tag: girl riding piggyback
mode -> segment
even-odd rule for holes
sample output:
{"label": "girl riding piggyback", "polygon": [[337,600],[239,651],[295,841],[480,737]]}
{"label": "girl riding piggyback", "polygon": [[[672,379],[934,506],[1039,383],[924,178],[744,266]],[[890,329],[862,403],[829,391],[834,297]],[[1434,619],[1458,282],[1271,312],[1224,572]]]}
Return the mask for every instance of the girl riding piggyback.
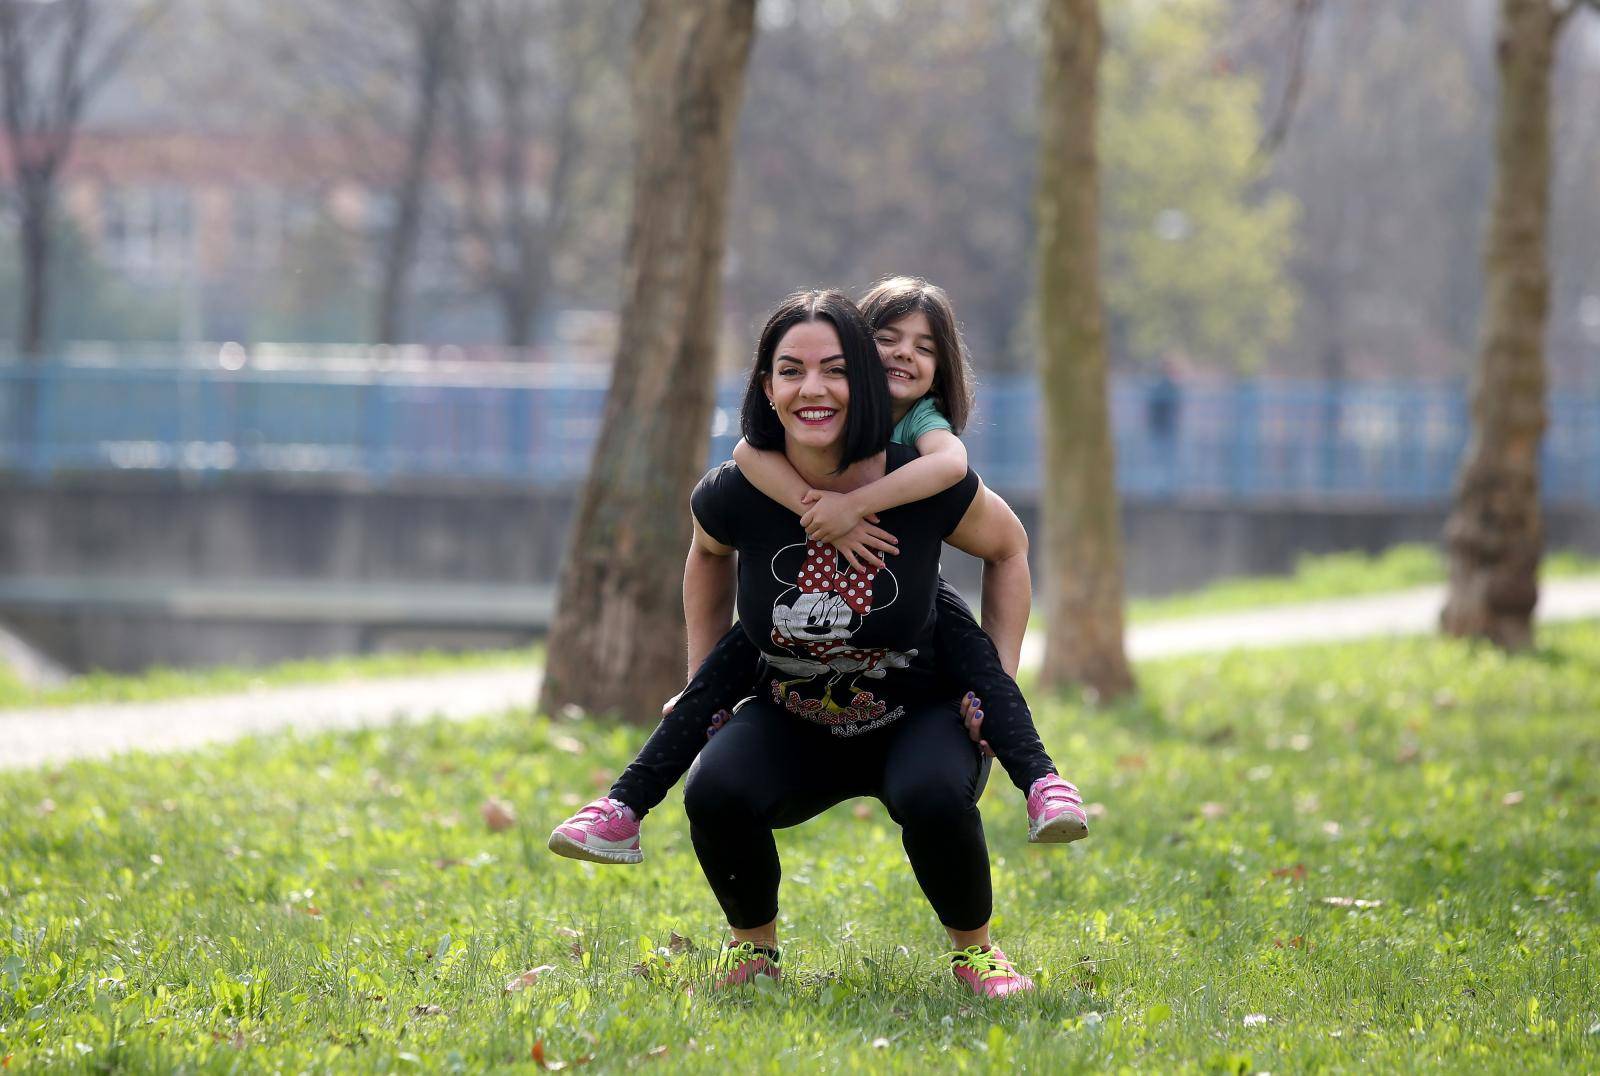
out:
{"label": "girl riding piggyback", "polygon": [[[897,538],[879,526],[878,513],[934,496],[961,481],[968,471],[966,450],[959,437],[972,411],[973,376],[951,304],[942,290],[922,280],[903,276],[881,280],[864,295],[859,306],[873,330],[891,398],[892,442],[915,447],[920,457],[849,493],[814,490],[787,461],[781,446],[739,442],[732,454],[742,474],[758,490],[798,515],[812,552],[837,551],[846,575],[869,582],[886,568],[896,552]],[[935,648],[941,670],[956,695],[964,691],[962,712],[972,738],[998,759],[1027,802],[1030,843],[1063,843],[1087,836],[1087,823],[1078,789],[1060,777],[1037,735],[1029,708],[1014,680],[1032,600],[1023,548],[1019,570],[1002,574],[1008,585],[984,588],[982,628],[961,596],[941,579],[937,590]],[[687,771],[697,753],[740,700],[787,678],[784,659],[765,658],[737,624],[708,650],[690,640],[687,687],[664,707],[662,722],[607,795],[587,805],[553,831],[548,846],[560,855],[597,862],[640,862],[639,821]],[[851,608],[839,595],[799,593],[794,604],[807,608],[804,624],[787,629],[796,636],[794,676],[809,662],[846,672],[869,656],[823,649]],[[837,616],[818,618],[837,605]]]}

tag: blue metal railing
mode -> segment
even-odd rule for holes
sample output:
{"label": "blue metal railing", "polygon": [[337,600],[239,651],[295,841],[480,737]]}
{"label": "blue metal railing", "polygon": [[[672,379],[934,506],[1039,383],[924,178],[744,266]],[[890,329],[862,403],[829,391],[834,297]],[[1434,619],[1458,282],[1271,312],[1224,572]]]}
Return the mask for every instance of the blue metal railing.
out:
{"label": "blue metal railing", "polygon": [[[581,482],[600,423],[609,374],[601,367],[481,362],[257,362],[230,369],[217,365],[117,366],[50,362],[36,366],[0,365],[0,469],[43,480],[61,473],[146,470],[194,473],[321,473],[356,476],[374,483],[421,477],[472,477],[543,488]],[[1166,381],[1118,376],[1110,393],[1120,488],[1126,496],[1159,498],[1367,500],[1384,503],[1433,503],[1447,498],[1465,445],[1469,413],[1464,383],[1324,382],[1279,379]],[[965,438],[974,467],[996,488],[1023,497],[1038,492],[1042,399],[1031,377],[988,378]],[[1600,396],[1556,393],[1550,401],[1543,459],[1544,495],[1553,503],[1600,504]],[[711,459],[726,459],[737,436],[741,384],[732,379],[719,385]]]}

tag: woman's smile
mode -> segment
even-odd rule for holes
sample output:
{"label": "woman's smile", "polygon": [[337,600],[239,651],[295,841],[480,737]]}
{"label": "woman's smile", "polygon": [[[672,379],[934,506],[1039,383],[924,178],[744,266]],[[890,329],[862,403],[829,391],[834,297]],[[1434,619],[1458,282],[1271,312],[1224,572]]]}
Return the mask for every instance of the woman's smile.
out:
{"label": "woman's smile", "polygon": [[769,399],[786,431],[812,447],[822,447],[838,439],[849,402],[849,387],[838,331],[825,320],[796,324],[779,342],[767,387]]}

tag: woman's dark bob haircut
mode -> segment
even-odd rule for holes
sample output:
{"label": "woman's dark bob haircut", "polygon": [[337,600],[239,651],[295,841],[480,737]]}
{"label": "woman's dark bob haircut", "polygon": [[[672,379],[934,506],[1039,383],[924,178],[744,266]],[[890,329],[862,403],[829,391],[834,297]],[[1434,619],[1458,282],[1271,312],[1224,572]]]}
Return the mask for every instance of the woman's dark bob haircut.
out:
{"label": "woman's dark bob haircut", "polygon": [[839,290],[799,291],[785,298],[771,314],[760,335],[742,409],[741,430],[744,440],[756,450],[784,451],[785,432],[767,397],[767,381],[772,375],[776,350],[784,337],[797,324],[822,320],[832,325],[840,340],[849,391],[838,472],[885,450],[892,427],[891,406],[886,376],[868,323],[854,303]]}
{"label": "woman's dark bob haircut", "polygon": [[963,432],[971,415],[974,398],[972,367],[950,300],[942,289],[917,277],[895,276],[878,281],[862,298],[860,306],[874,333],[917,311],[926,315],[934,341],[935,373],[929,393],[958,436]]}

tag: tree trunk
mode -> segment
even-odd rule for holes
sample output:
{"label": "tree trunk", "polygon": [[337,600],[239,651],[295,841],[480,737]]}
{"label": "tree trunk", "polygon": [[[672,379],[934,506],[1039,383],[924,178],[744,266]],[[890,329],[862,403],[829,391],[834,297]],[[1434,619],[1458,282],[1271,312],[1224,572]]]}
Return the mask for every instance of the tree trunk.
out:
{"label": "tree trunk", "polygon": [[1123,569],[1119,508],[1109,416],[1107,370],[1098,261],[1099,204],[1096,135],[1097,79],[1103,34],[1096,0],[1046,0],[1037,203],[1039,266],[1038,296],[1046,414],[1046,481],[1043,502],[1049,592],[1043,685],[1058,689],[1070,683],[1082,684],[1102,700],[1134,690],[1123,641]]}
{"label": "tree trunk", "polygon": [[1539,454],[1545,423],[1544,335],[1549,293],[1546,248],[1550,162],[1549,87],[1558,18],[1548,0],[1503,0],[1497,52],[1501,92],[1496,135],[1496,183],[1485,252],[1485,290],[1472,402],[1473,430],[1445,529],[1450,558],[1450,584],[1440,624],[1447,634],[1487,639],[1507,651],[1530,646],[1543,537],[1539,490]]}
{"label": "tree trunk", "polygon": [[439,110],[454,44],[454,0],[427,0],[426,7],[412,12],[416,67],[416,101],[407,142],[407,154],[396,193],[393,219],[387,232],[374,328],[375,342],[382,344],[400,343],[403,332],[403,317],[410,273],[416,258],[430,161],[432,157]]}
{"label": "tree trunk", "polygon": [[35,360],[42,355],[48,306],[49,273],[51,249],[51,193],[55,177],[49,176],[41,180],[25,177],[20,180],[20,234],[22,258],[22,318],[19,326],[18,350],[24,356]]}
{"label": "tree trunk", "polygon": [[545,712],[574,704],[592,712],[613,712],[639,724],[657,721],[661,704],[683,684],[685,641],[680,597],[683,563],[690,536],[687,495],[706,461],[712,407],[725,218],[733,136],[754,25],[755,0],[647,0],[640,21],[632,66],[638,144],[618,346],[601,430],[565,562],[540,703]]}

